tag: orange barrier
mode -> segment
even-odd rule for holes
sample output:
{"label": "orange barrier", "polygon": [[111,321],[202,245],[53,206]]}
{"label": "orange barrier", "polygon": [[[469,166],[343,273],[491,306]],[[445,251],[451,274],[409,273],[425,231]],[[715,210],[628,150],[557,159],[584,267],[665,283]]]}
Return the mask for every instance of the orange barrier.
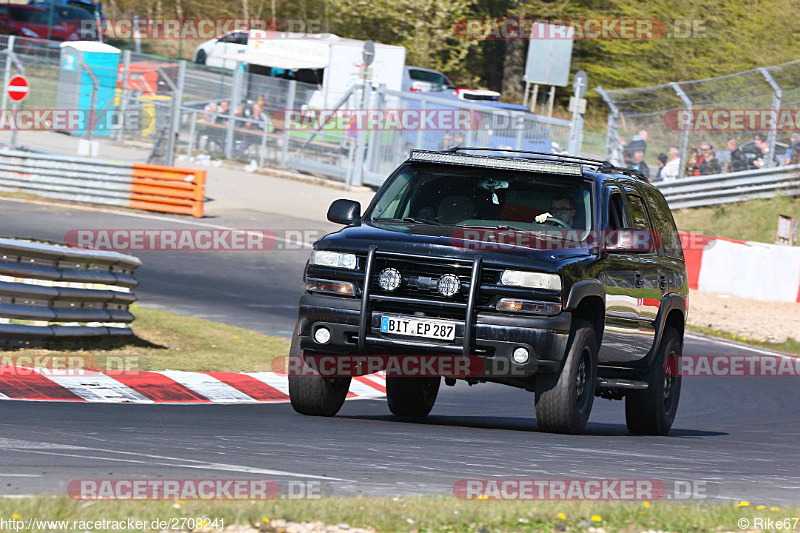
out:
{"label": "orange barrier", "polygon": [[206,171],[193,169],[140,163],[132,164],[130,203],[129,207],[139,209],[181,214],[189,214],[196,217],[203,217],[203,207],[206,177]]}

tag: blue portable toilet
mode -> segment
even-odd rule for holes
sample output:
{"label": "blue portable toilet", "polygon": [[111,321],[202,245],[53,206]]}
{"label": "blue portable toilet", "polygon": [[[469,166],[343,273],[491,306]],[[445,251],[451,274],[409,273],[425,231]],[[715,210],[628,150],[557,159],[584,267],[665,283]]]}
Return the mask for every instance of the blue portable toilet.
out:
{"label": "blue portable toilet", "polygon": [[[107,44],[96,41],[61,42],[59,81],[57,100],[57,108],[63,110],[79,110],[83,119],[71,133],[84,134],[90,127],[92,135],[109,136],[113,128],[120,50]],[[95,100],[94,126],[92,123],[92,105],[93,93]]]}

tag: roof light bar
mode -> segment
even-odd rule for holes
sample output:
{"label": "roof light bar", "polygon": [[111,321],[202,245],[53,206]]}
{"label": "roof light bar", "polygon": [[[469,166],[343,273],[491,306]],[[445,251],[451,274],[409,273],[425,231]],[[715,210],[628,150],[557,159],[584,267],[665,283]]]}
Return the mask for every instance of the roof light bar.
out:
{"label": "roof light bar", "polygon": [[416,161],[421,161],[484,167],[512,170],[519,170],[555,174],[579,176],[583,173],[581,165],[556,162],[536,161],[469,155],[436,152],[416,150],[412,150],[410,158]]}

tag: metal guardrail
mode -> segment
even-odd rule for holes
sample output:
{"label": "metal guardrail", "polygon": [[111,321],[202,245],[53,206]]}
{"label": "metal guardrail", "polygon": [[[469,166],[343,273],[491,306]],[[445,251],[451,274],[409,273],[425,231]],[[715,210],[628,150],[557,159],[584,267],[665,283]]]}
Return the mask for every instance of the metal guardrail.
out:
{"label": "metal guardrail", "polygon": [[690,177],[667,182],[656,183],[672,209],[713,205],[760,198],[769,198],[779,195],[800,195],[800,165],[750,170],[741,172]]}
{"label": "metal guardrail", "polygon": [[115,252],[76,249],[55,245],[12,239],[0,238],[0,341],[36,340],[128,335],[132,334],[129,324],[135,319],[127,307],[137,300],[131,289],[138,284],[132,273],[142,262],[136,257]]}
{"label": "metal guardrail", "polygon": [[0,150],[0,190],[26,192],[51,198],[172,213],[185,214],[202,217],[206,174],[204,170],[197,170],[157,165],[118,163],[103,160],[9,149]]}

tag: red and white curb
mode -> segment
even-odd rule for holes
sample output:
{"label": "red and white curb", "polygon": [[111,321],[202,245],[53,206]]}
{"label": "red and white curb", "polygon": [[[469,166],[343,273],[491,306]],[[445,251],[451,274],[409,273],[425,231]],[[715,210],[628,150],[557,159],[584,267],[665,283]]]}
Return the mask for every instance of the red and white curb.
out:
{"label": "red and white curb", "polygon": [[[195,404],[208,403],[240,404],[245,403],[285,403],[289,401],[287,375],[270,372],[238,373],[228,372],[195,372],[173,371],[147,372],[91,371],[87,370],[73,371],[7,366],[0,366],[0,399],[22,400],[96,402],[105,403],[138,403],[142,404],[165,403]],[[347,399],[372,399],[385,397],[386,383],[384,373],[353,377]]]}

